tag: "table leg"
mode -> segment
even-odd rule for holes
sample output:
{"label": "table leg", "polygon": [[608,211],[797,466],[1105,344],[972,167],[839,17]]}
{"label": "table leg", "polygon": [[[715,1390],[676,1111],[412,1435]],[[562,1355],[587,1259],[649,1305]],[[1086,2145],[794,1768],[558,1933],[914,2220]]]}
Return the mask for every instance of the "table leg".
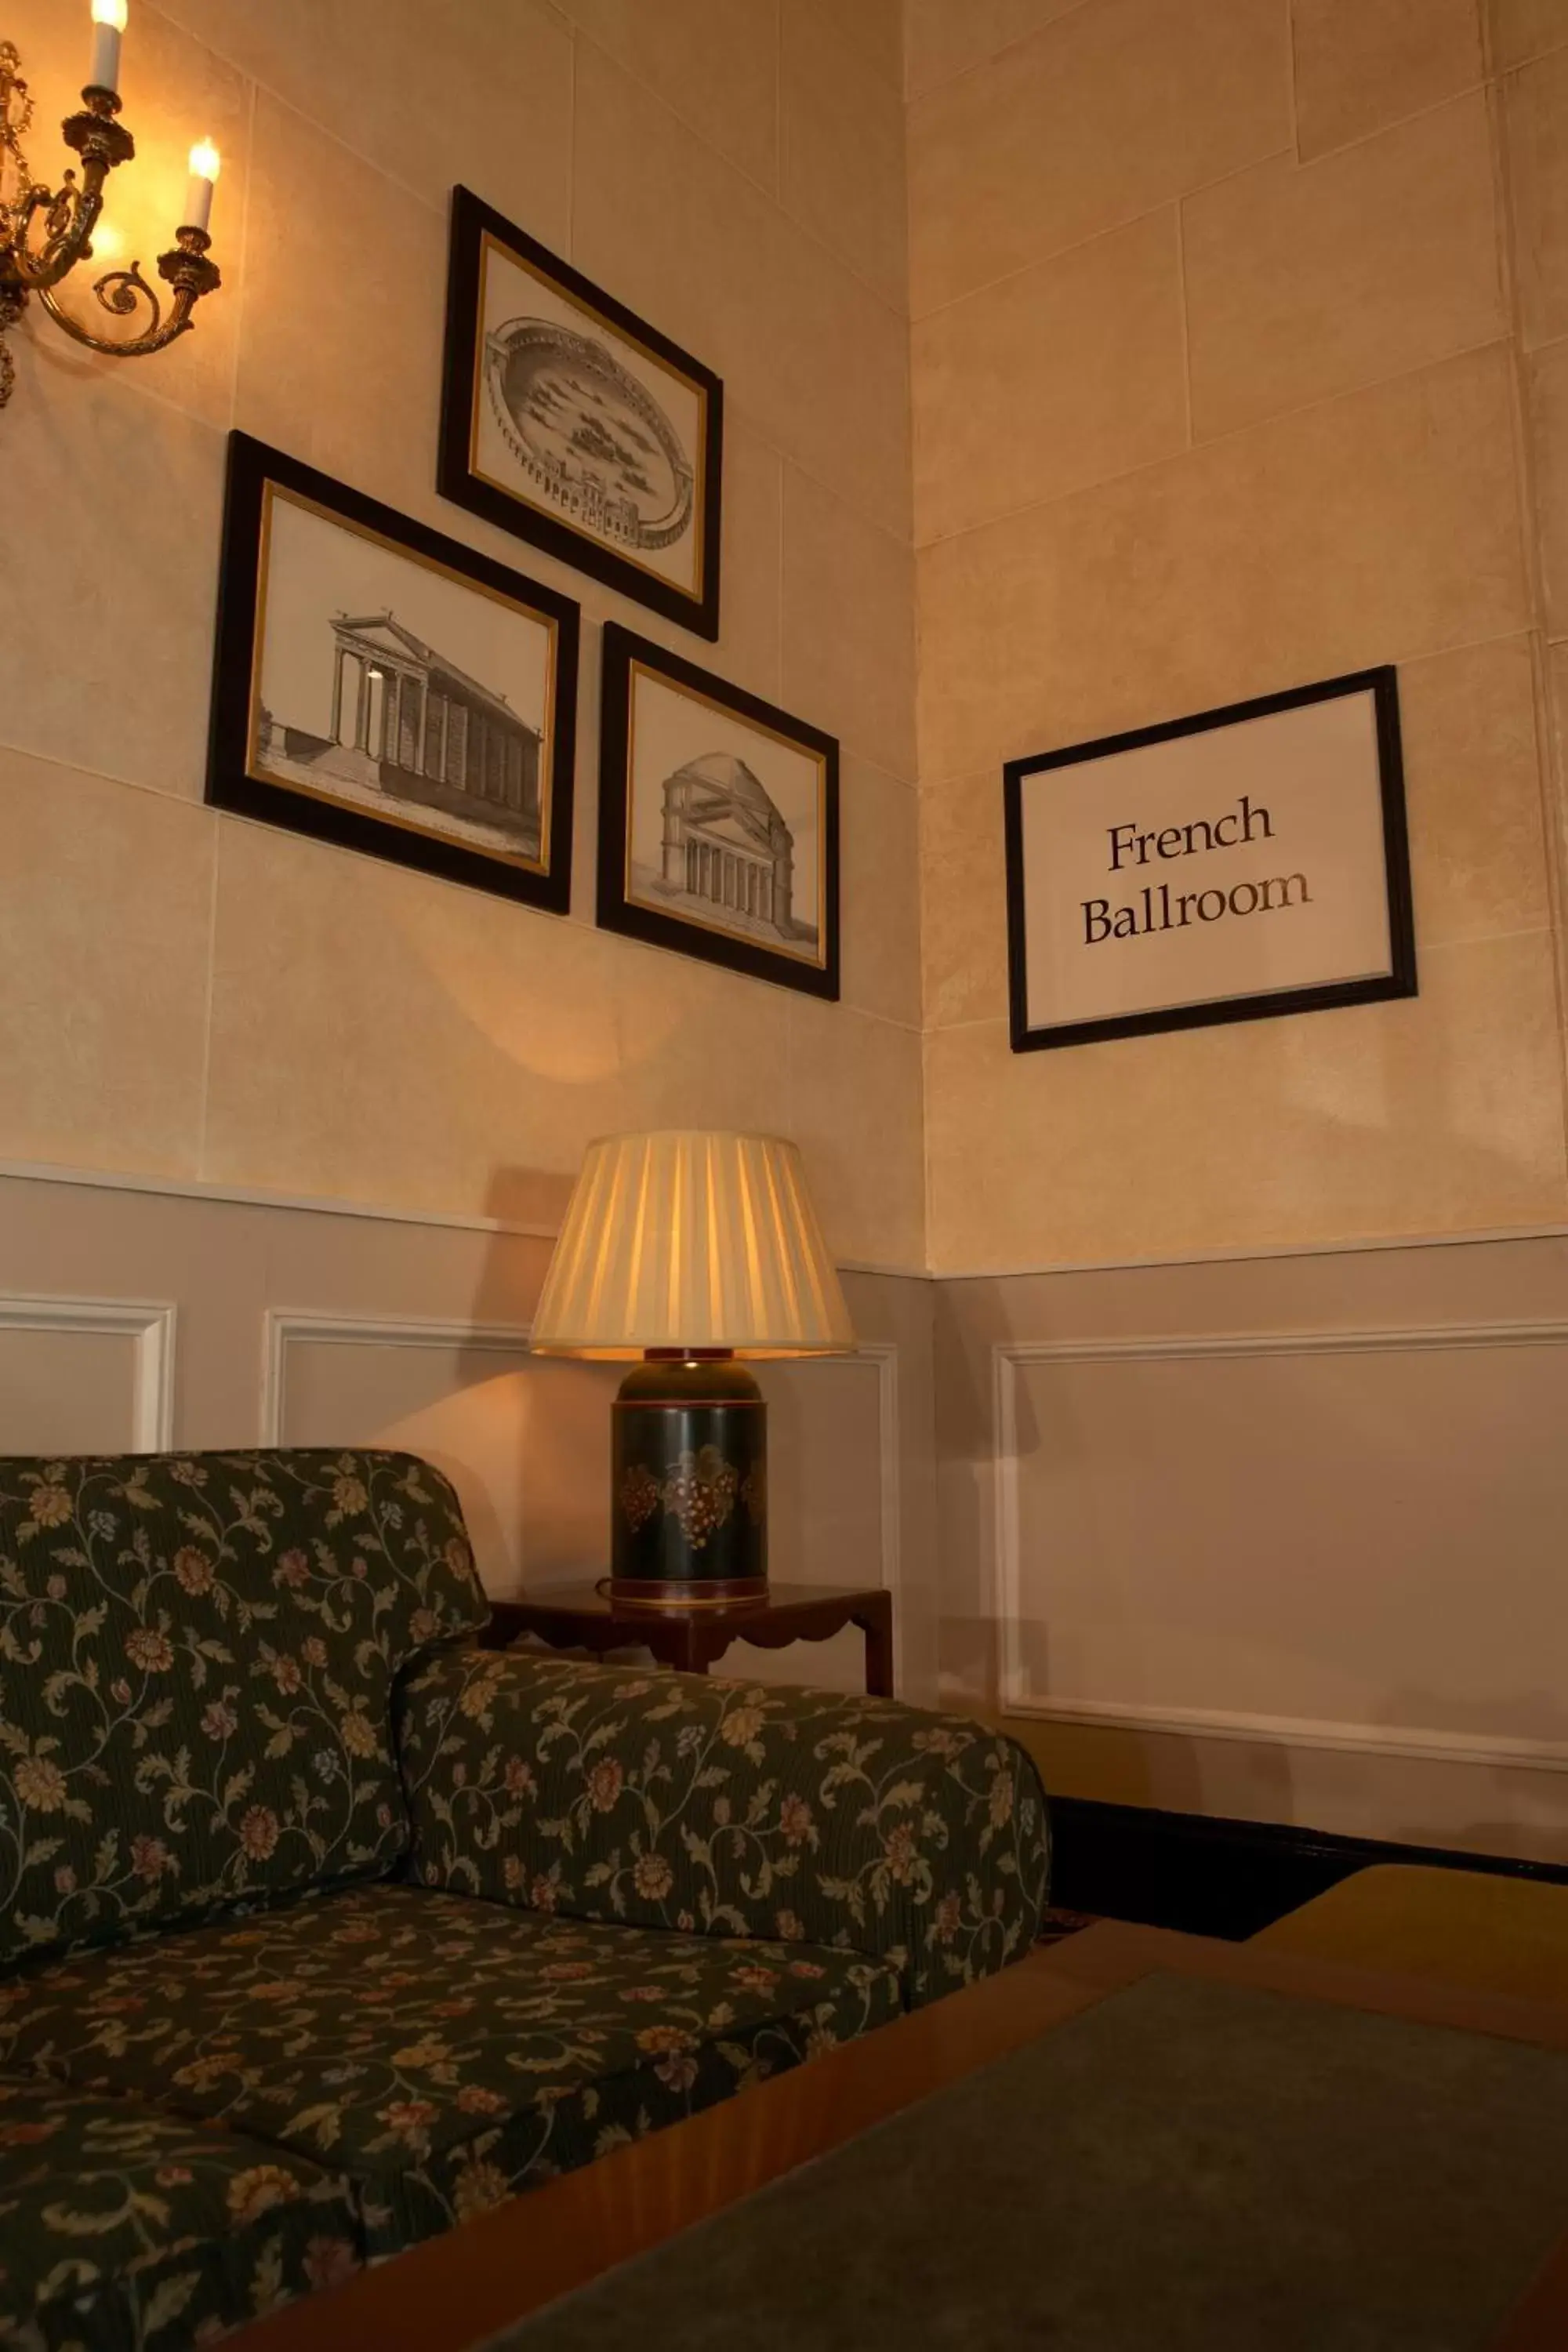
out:
{"label": "table leg", "polygon": [[672,1615],[658,1619],[651,1612],[646,1633],[639,1622],[636,1637],[644,1639],[659,1663],[677,1671],[699,1673],[707,1670],[700,1626],[693,1619]]}
{"label": "table leg", "polygon": [[734,1639],[740,1638],[735,1633],[714,1622],[711,1618],[696,1620],[691,1628],[692,1670],[706,1674],[721,1659]]}
{"label": "table leg", "polygon": [[866,1649],[866,1683],[868,1695],[891,1698],[894,1695],[894,1677],[891,1595],[882,1592],[856,1613],[852,1621],[864,1632]]}

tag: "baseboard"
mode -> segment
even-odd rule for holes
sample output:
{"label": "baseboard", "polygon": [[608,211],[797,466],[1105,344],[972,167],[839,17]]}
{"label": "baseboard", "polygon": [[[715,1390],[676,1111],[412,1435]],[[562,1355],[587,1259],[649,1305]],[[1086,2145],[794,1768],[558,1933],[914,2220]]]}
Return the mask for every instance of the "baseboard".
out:
{"label": "baseboard", "polygon": [[1400,1863],[1463,1869],[1568,1885],[1568,1865],[1363,1839],[1290,1826],[1179,1813],[1082,1799],[1051,1800],[1054,1853],[1051,1900],[1062,1908],[1228,1939],[1241,1940],[1361,1869],[1375,1864]]}

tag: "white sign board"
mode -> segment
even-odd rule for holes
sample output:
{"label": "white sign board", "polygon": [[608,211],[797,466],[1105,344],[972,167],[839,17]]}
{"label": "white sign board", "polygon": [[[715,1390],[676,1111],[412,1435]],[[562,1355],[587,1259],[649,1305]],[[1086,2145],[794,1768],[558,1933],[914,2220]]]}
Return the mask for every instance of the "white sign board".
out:
{"label": "white sign board", "polygon": [[1012,1030],[1015,1051],[1060,1045],[1147,1031],[1324,1008],[1416,992],[1394,671],[1385,668],[1010,763],[1005,772]]}

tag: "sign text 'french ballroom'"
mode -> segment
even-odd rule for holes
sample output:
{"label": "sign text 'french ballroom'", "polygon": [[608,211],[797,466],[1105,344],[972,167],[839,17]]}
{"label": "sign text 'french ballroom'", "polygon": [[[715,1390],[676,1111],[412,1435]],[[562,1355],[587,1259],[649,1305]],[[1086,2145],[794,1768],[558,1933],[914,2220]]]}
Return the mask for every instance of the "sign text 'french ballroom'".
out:
{"label": "sign text 'french ballroom'", "polygon": [[[1118,905],[1108,895],[1083,899],[1084,944],[1090,947],[1107,940],[1139,938],[1232,917],[1286,911],[1313,902],[1305,874],[1269,873],[1217,887],[1181,889],[1179,880],[1151,880]],[[1119,823],[1107,829],[1108,871],[1113,874],[1273,839],[1274,826],[1268,810],[1243,793],[1235,806],[1217,818],[1200,818],[1142,831],[1135,821]]]}

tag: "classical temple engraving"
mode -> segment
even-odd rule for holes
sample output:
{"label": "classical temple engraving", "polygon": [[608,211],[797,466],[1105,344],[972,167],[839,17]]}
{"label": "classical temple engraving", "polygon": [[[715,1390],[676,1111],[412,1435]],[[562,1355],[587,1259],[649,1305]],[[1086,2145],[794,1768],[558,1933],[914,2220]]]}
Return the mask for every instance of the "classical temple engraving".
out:
{"label": "classical temple engraving", "polygon": [[742,759],[716,752],[689,761],[664,779],[659,895],[686,902],[681,911],[714,910],[723,914],[727,927],[795,943],[816,940],[816,929],[795,919],[794,909],[795,843],[793,833],[758,777]]}
{"label": "classical temple engraving", "polygon": [[506,837],[508,846],[534,859],[542,854],[541,733],[495,694],[397,621],[390,609],[357,616],[340,612],[332,617],[331,731],[326,737],[286,724],[263,707],[258,730],[258,757],[268,772],[323,786],[355,803],[409,802]]}

